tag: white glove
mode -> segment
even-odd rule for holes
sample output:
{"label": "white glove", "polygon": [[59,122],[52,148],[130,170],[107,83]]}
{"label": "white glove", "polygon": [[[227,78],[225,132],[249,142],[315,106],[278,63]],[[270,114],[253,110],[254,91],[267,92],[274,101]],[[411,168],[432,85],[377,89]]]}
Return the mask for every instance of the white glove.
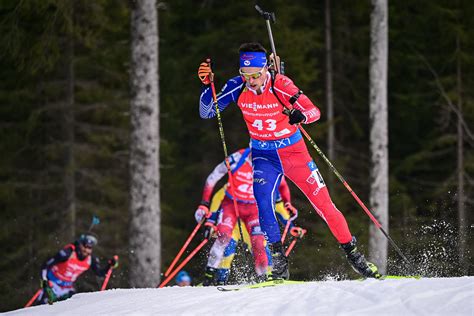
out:
{"label": "white glove", "polygon": [[195,212],[194,216],[195,216],[196,221],[199,223],[203,221],[203,219],[209,217],[210,213],[209,214],[209,209],[207,206],[203,205],[199,205],[199,206]]}

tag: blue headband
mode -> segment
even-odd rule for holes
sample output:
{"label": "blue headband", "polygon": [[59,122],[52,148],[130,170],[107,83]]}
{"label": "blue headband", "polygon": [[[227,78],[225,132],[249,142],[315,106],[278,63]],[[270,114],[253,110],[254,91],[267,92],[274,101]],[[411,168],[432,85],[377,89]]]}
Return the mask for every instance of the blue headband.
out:
{"label": "blue headband", "polygon": [[240,68],[245,67],[257,67],[261,68],[267,65],[266,53],[262,52],[241,52],[240,55]]}

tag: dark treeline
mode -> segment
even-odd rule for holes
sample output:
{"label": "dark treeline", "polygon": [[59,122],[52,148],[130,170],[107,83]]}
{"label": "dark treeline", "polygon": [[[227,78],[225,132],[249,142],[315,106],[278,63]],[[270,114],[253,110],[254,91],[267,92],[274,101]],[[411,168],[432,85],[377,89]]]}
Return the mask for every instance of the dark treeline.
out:
{"label": "dark treeline", "polygon": [[[0,246],[4,255],[0,260],[0,311],[21,307],[39,286],[40,267],[44,260],[88,228],[92,215],[97,214],[102,221],[96,229],[100,241],[94,252],[104,259],[116,253],[120,258],[120,268],[114,272],[110,287],[128,287],[129,172],[128,167],[130,125],[129,121],[130,11],[129,2],[124,0],[70,1],[4,0],[0,4]],[[474,203],[474,55],[474,4],[471,0],[389,1],[389,70],[390,234],[420,269],[419,273],[430,276],[450,276],[472,274],[470,214]],[[259,41],[270,49],[264,22],[254,10],[254,1],[196,1],[176,0],[159,3],[160,148],[162,229],[162,267],[166,268],[195,225],[193,213],[199,201],[205,177],[224,157],[215,120],[200,120],[198,112],[199,82],[196,68],[205,57],[212,57],[218,87],[238,72],[237,50],[242,42]],[[324,1],[292,1],[259,1],[262,7],[276,12],[277,20],[273,30],[278,53],[285,62],[286,72],[321,109],[323,118],[306,129],[325,152],[328,126],[334,123],[336,139],[334,164],[362,199],[367,202],[369,191],[369,89],[370,1],[333,1],[331,6],[335,120],[329,123],[325,118]],[[299,210],[298,224],[310,231],[290,258],[293,279],[321,279],[328,276],[346,277],[352,272],[323,221],[313,213],[303,196],[292,187],[294,204]],[[335,204],[346,215],[353,233],[358,236],[362,246],[367,245],[369,220],[342,185],[335,178],[330,187]],[[244,147],[249,139],[238,109],[232,106],[222,114],[229,152]],[[101,283],[90,274],[78,282],[79,291],[96,291]],[[389,273],[402,273],[406,268],[391,248],[388,269]],[[186,268],[198,281],[204,264],[203,253]],[[328,180],[329,170],[314,150],[309,150]]]}

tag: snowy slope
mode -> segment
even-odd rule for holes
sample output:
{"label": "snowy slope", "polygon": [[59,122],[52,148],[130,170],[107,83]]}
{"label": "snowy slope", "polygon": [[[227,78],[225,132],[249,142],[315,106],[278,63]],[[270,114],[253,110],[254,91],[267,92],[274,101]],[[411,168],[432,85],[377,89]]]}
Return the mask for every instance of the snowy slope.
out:
{"label": "snowy slope", "polygon": [[461,277],[459,278],[447,278],[387,280],[343,281],[308,282],[304,284],[286,285],[269,288],[249,289],[233,292],[220,292],[216,288],[190,287],[183,288],[171,287],[160,289],[118,289],[102,292],[78,294],[68,300],[49,306],[38,306],[9,312],[4,315],[84,315],[88,316],[99,315],[207,315],[365,315],[474,315],[474,277]]}

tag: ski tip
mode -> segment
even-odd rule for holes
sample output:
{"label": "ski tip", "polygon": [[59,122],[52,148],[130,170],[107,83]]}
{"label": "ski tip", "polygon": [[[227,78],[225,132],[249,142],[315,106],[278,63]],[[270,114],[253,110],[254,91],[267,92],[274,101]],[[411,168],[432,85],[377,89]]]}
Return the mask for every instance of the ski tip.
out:
{"label": "ski tip", "polygon": [[218,286],[217,289],[218,290],[223,292],[236,291],[240,290],[242,288],[226,288]]}

